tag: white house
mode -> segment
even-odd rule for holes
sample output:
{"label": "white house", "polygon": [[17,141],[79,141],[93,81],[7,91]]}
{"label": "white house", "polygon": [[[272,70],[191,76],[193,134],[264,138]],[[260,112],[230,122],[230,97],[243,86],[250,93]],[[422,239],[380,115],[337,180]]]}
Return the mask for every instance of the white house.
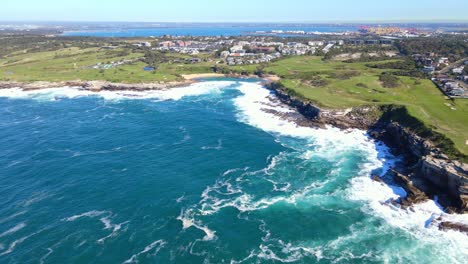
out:
{"label": "white house", "polygon": [[236,45],[230,48],[231,53],[244,53],[245,51],[243,50],[243,46],[239,45]]}
{"label": "white house", "polygon": [[324,42],[322,41],[309,41],[308,44],[310,46],[316,47],[323,46],[324,44]]}
{"label": "white house", "polygon": [[220,53],[220,57],[223,58],[227,58],[230,54],[230,52],[228,51],[223,51]]}
{"label": "white house", "polygon": [[452,69],[452,72],[455,74],[462,74],[464,69],[464,68],[465,67],[462,66]]}

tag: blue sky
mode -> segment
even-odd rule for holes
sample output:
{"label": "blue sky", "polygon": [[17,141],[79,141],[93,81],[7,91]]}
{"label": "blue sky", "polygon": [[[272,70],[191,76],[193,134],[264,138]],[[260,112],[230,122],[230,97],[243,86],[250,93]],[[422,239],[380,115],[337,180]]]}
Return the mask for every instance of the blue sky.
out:
{"label": "blue sky", "polygon": [[306,22],[395,21],[468,21],[468,0],[323,0],[181,0],[0,0],[0,20],[29,21],[125,21],[148,22],[290,22]]}

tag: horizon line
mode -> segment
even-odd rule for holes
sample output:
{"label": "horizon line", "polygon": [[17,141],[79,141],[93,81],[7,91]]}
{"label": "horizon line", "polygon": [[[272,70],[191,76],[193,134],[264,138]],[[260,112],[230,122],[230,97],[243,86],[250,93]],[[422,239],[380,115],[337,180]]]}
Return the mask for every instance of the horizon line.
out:
{"label": "horizon line", "polygon": [[366,23],[370,24],[381,23],[392,23],[396,24],[417,23],[431,24],[448,23],[464,23],[468,24],[468,20],[446,19],[424,20],[412,20],[396,19],[394,20],[339,20],[295,21],[127,21],[111,20],[107,21],[91,20],[0,20],[0,23],[70,23],[147,23],[188,24],[210,24],[214,23],[233,24],[269,24],[273,23],[282,24],[351,24]]}

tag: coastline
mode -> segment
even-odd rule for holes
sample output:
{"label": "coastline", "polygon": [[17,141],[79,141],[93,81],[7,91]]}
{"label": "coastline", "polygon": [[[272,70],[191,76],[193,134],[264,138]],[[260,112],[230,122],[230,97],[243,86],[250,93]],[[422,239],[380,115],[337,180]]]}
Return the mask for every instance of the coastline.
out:
{"label": "coastline", "polygon": [[139,91],[158,90],[162,90],[186,86],[200,81],[200,79],[209,78],[220,78],[224,77],[239,78],[259,78],[264,80],[267,82],[274,82],[280,80],[280,77],[273,75],[268,75],[261,77],[254,75],[224,74],[216,73],[202,73],[198,74],[192,74],[180,75],[185,79],[180,81],[166,82],[134,83],[117,83],[97,80],[95,81],[87,81],[75,80],[58,82],[38,81],[28,82],[6,81],[0,81],[0,89],[18,88],[26,91],[52,88],[71,87],[78,87],[78,88],[96,92],[103,91]]}
{"label": "coastline", "polygon": [[[386,122],[368,117],[369,109],[361,108],[351,109],[344,111],[338,111],[321,109],[309,102],[289,95],[274,84],[279,80],[279,76],[266,76],[260,78],[266,81],[266,87],[274,92],[281,102],[294,108],[308,120],[309,125],[324,127],[330,125],[343,129],[355,128],[367,131],[369,136],[384,143],[393,149],[396,154],[404,155],[404,165],[397,168],[392,168],[391,172],[396,181],[406,190],[409,195],[405,200],[398,202],[402,206],[407,207],[430,198],[438,200],[448,213],[453,212],[468,213],[468,187],[467,164],[451,160],[428,141],[412,133],[396,122]],[[176,82],[162,83],[146,83],[136,84],[114,83],[102,81],[38,82],[25,83],[15,82],[0,82],[0,89],[17,88],[25,90],[31,90],[66,87],[76,87],[94,92],[105,91],[136,91],[163,90],[186,86],[195,83],[204,78],[227,77],[259,77],[257,76],[247,76],[208,73],[200,74],[183,75],[185,80]],[[441,228],[454,227],[453,223],[441,222]],[[375,181],[383,181],[378,177],[372,176]],[[464,227],[466,233],[468,229]]]}
{"label": "coastline", "polygon": [[115,83],[104,81],[82,81],[78,80],[76,81],[54,82],[36,81],[38,82],[0,82],[0,89],[18,88],[26,91],[31,90],[36,90],[52,88],[69,87],[76,87],[87,90],[96,92],[108,90],[109,91],[129,90],[136,91],[157,90],[161,90],[173,88],[190,85],[196,81],[187,79],[183,81],[169,82],[140,83]]}
{"label": "coastline", "polygon": [[[284,103],[296,109],[316,126],[321,127],[329,125],[344,129],[358,129],[365,130],[371,138],[383,142],[392,149],[395,154],[404,156],[403,166],[392,168],[391,172],[395,178],[409,194],[408,199],[399,203],[403,206],[407,207],[430,198],[438,200],[447,212],[468,213],[468,164],[449,158],[430,141],[417,135],[399,123],[388,120],[382,120],[374,115],[372,107],[366,106],[345,110],[330,110],[322,109],[307,101],[290,95],[274,83],[270,83],[266,86]],[[372,176],[377,181],[383,181],[378,177]],[[468,233],[468,227],[465,227],[464,231]]]}

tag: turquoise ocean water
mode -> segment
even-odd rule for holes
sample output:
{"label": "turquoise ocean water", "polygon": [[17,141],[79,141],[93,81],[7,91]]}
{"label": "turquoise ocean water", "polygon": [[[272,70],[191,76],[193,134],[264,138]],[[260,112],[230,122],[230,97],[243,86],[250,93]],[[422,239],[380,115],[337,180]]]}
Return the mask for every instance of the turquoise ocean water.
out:
{"label": "turquoise ocean water", "polygon": [[381,174],[399,158],[389,154],[385,146],[368,138],[363,131],[341,131],[335,128],[317,129],[296,126],[287,116],[295,116],[295,111],[281,104],[255,80],[217,79],[167,91],[137,92],[108,92],[94,93],[69,87],[27,92],[16,89],[0,90],[0,263],[466,263],[468,248],[466,236],[455,231],[441,232],[429,222],[440,215],[466,221],[464,216],[445,216],[435,202],[429,201],[410,210],[403,210],[384,203],[390,199],[405,195],[400,187],[383,185],[370,179],[371,174]]}

